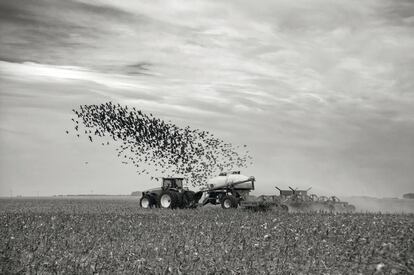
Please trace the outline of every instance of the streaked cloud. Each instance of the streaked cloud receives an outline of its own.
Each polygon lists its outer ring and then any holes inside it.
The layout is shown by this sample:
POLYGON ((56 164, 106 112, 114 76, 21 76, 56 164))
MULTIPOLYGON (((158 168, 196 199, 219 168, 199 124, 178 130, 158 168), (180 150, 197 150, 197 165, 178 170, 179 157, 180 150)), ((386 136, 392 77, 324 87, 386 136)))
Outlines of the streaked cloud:
MULTIPOLYGON (((335 190, 344 194, 398 194, 411 191, 413 174, 408 164, 414 164, 412 145, 414 138, 414 87, 413 20, 414 4, 410 1, 373 0, 365 1, 264 1, 259 3, 248 1, 122 1, 94 0, 86 1, 17 0, 0 2, 0 107, 0 132, 3 150, 14 148, 16 162, 20 157, 19 143, 26 144, 25 152, 31 148, 22 137, 14 139, 22 129, 31 129, 40 141, 45 130, 58 132, 73 106, 110 100, 132 105, 184 125, 206 128, 234 142, 249 143, 257 163, 247 173, 255 174, 262 180, 265 191, 270 189, 274 181, 305 187, 311 185, 323 191, 335 190), (398 188, 389 186, 391 179, 398 188), (50 110, 54 115, 45 115, 50 110)), ((1 173, 6 173, 10 165, 8 158, 1 161, 1 173)), ((9 174, 7 180, 14 183, 25 178, 9 174)), ((132 173, 121 177, 128 183, 136 181, 132 173)), ((65 147, 60 154, 65 155, 74 147, 65 147)), ((89 181, 97 183, 97 179, 90 175, 89 181)), ((66 140, 64 136, 55 135, 56 139, 66 140)), ((101 153, 108 158, 113 157, 108 153, 101 153)), ((89 144, 74 145, 85 148, 89 144)))

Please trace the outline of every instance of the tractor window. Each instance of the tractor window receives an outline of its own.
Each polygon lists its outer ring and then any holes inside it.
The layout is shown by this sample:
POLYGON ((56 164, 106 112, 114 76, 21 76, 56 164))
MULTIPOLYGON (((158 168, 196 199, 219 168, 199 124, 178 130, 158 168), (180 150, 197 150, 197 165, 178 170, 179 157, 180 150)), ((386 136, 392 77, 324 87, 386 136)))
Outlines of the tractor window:
POLYGON ((240 174, 240 171, 233 171, 232 174, 240 174))
POLYGON ((177 188, 182 188, 183 186, 183 180, 181 179, 176 179, 176 184, 177 188))
POLYGON ((222 172, 218 175, 221 176, 226 176, 228 174, 226 172, 222 172))
POLYGON ((166 189, 171 188, 172 186, 172 181, 169 179, 164 179, 163 183, 163 187, 166 189))

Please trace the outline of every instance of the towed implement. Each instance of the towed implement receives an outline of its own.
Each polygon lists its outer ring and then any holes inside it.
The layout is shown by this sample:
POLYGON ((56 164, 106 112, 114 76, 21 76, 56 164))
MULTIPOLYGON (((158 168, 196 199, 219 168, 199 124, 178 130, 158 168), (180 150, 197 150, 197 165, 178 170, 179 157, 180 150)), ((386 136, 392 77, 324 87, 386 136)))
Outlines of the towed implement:
POLYGON ((340 201, 337 197, 333 196, 328 198, 323 196, 319 197, 314 194, 308 195, 308 191, 312 188, 305 190, 299 190, 289 187, 289 190, 283 190, 277 187, 274 187, 280 191, 279 195, 263 195, 256 198, 243 201, 239 204, 243 207, 254 210, 264 210, 273 209, 286 212, 318 212, 318 211, 334 213, 349 213, 355 211, 355 206, 348 203, 340 201))
POLYGON ((323 201, 327 208, 328 206, 329 211, 334 212, 354 212, 355 210, 355 206, 346 202, 342 201, 338 198, 336 196, 332 196, 327 199, 323 201))
POLYGON ((223 172, 219 174, 219 176, 213 178, 208 181, 205 189, 201 191, 202 195, 201 205, 203 206, 209 204, 215 205, 220 204, 223 209, 236 208, 240 205, 241 202, 247 200, 249 195, 250 191, 254 190, 254 186, 255 178, 241 175, 239 171, 234 171, 230 172, 223 172))

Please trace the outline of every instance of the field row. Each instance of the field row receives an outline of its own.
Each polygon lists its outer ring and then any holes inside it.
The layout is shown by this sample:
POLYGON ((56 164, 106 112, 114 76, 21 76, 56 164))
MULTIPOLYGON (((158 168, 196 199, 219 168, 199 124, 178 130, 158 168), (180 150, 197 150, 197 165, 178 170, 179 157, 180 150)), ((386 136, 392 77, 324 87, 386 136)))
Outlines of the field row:
POLYGON ((379 269, 386 274, 393 273, 414 274, 414 215, 346 214, 312 214, 244 211, 240 209, 223 210, 218 208, 191 210, 140 210, 133 200, 23 200, 1 200, 0 221, 2 225, 0 232, 1 273, 15 272, 46 273, 102 273, 125 272, 150 274, 173 273, 189 274, 194 272, 224 274, 240 273, 245 274, 310 274, 372 273, 379 269))

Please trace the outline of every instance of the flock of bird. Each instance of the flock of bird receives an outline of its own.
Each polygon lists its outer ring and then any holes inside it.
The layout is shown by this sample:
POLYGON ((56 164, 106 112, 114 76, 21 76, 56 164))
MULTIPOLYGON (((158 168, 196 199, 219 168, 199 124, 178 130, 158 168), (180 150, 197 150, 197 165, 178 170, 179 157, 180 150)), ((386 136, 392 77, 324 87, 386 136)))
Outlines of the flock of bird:
MULTIPOLYGON (((86 135, 90 142, 98 141, 103 145, 108 145, 114 141, 117 145, 117 155, 122 159, 122 163, 134 165, 139 174, 149 175, 154 172, 163 177, 167 177, 180 175, 188 179, 189 183, 194 186, 203 186, 208 178, 220 172, 247 167, 247 164, 252 164, 252 159, 245 145, 237 146, 227 143, 208 132, 199 129, 183 128, 155 117, 151 114, 146 114, 139 110, 110 102, 98 105, 81 105, 78 110, 73 110, 76 117, 72 119, 76 136, 86 135)), ((159 180, 153 174, 150 179, 159 180)))

